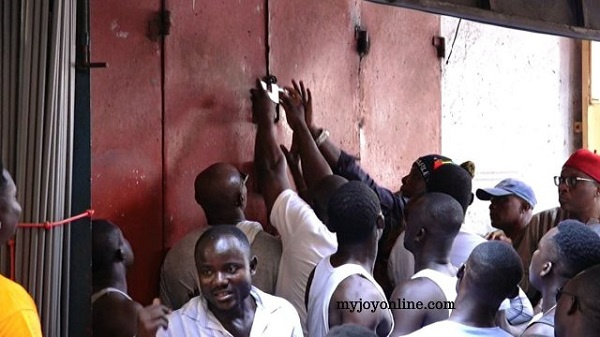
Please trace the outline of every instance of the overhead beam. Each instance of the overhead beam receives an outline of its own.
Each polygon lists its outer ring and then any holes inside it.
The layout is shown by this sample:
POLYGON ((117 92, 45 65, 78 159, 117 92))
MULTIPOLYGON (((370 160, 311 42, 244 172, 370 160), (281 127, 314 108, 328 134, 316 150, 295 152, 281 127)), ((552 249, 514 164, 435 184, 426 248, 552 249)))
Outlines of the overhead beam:
POLYGON ((574 38, 600 41, 600 4, 600 0, 579 0, 575 1, 561 0, 546 1, 532 0, 446 0, 366 0, 370 2, 418 10, 432 13, 457 17, 479 22, 510 28, 574 38), (538 2, 540 5, 531 5, 538 2))

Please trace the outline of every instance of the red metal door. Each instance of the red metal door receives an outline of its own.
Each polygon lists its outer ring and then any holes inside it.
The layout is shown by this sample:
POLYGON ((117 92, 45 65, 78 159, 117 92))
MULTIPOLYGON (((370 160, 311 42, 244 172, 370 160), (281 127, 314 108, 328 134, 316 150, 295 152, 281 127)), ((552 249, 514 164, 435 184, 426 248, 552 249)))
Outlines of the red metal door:
POLYGON ((91 2, 91 41, 92 61, 108 62, 108 69, 93 69, 91 74, 92 124, 92 205, 96 211, 95 218, 108 218, 120 226, 134 249, 136 261, 129 277, 129 291, 134 298, 143 303, 150 303, 158 285, 157 275, 162 260, 163 242, 162 148, 161 51, 160 44, 149 40, 146 35, 148 23, 160 8, 160 0, 132 1, 106 0, 91 2))
MULTIPOLYGON (((255 128, 251 122, 249 92, 255 77, 265 75, 267 69, 286 85, 292 78, 304 80, 313 91, 316 120, 350 153, 361 157, 363 165, 385 186, 396 189, 403 174, 418 155, 440 151, 440 66, 430 39, 439 32, 439 20, 437 16, 349 0, 267 1, 263 0, 221 1, 169 0, 165 5, 171 13, 172 26, 163 46, 146 38, 148 24, 160 7, 160 0, 145 0, 134 3, 111 0, 92 3, 92 61, 108 61, 109 69, 95 70, 92 76, 93 122, 92 202, 98 216, 106 217, 121 225, 136 254, 135 267, 129 280, 130 291, 136 300, 148 304, 157 293, 159 269, 164 252, 194 227, 206 225, 204 214, 193 198, 193 182, 197 173, 216 161, 228 161, 251 174, 255 128), (359 26, 366 28, 371 38, 371 52, 362 59, 355 50, 355 29, 359 26)), ((267 223, 262 198, 252 191, 252 176, 246 217, 267 223)), ((282 123, 280 127, 280 141, 289 145, 291 131, 282 123)))
MULTIPOLYGON (((172 0, 168 4, 173 24, 170 35, 165 41, 165 153, 165 241, 167 249, 191 229, 207 224, 201 209, 195 202, 193 184, 196 174, 212 164, 219 161, 230 162, 250 173, 253 154, 255 128, 251 121, 249 91, 255 77, 265 74, 265 9, 263 0, 197 2, 188 0, 172 0)), ((255 195, 249 194, 248 217, 260 219, 261 201, 255 195)))

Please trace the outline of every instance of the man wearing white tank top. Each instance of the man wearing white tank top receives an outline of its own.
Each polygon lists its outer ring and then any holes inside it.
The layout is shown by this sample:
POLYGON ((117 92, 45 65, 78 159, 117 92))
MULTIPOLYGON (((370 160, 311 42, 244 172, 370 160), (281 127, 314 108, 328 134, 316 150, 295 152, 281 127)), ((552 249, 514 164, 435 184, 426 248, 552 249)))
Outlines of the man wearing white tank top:
POLYGON ((523 274, 523 267, 518 255, 509 243, 497 241, 490 241, 481 244, 475 248, 468 258, 467 262, 460 267, 457 273, 458 280, 457 289, 458 294, 455 303, 455 308, 448 319, 434 323, 412 333, 406 336, 415 337, 444 336, 474 336, 497 337, 510 337, 511 335, 497 326, 496 319, 500 303, 506 298, 514 298, 519 291, 517 285, 523 274))
POLYGON ((395 327, 392 336, 405 335, 432 323, 449 318, 456 295, 456 267, 451 264, 449 254, 454 240, 464 219, 464 214, 461 205, 450 195, 439 193, 429 193, 411 199, 406 210, 406 232, 404 245, 415 257, 415 275, 409 280, 396 287, 390 298, 392 302, 423 303, 423 307, 408 308, 404 310, 394 310, 395 327))
POLYGON ((320 261, 308 281, 307 290, 308 324, 309 336, 325 336, 331 327, 349 323, 361 325, 373 331, 379 336, 388 336, 393 328, 393 317, 387 305, 387 300, 383 291, 373 278, 372 272, 377 252, 378 242, 384 226, 384 221, 377 195, 363 183, 352 181, 342 186, 335 192, 328 204, 329 229, 337 234, 338 246, 336 253, 320 261), (385 309, 380 307, 383 302, 385 309))

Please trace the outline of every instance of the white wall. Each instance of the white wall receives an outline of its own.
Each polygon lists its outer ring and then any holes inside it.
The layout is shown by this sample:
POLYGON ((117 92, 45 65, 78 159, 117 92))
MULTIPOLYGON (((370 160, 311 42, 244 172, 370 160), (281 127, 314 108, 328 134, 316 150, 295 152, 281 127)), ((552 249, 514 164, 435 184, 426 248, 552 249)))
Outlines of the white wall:
MULTIPOLYGON (((442 153, 457 161, 472 160, 476 165, 474 188, 491 187, 505 177, 519 178, 531 185, 536 194, 538 201, 536 212, 558 205, 557 189, 553 183, 552 177, 559 174, 562 165, 571 152, 580 145, 579 136, 572 132, 574 118, 580 121, 581 99, 580 43, 569 39, 514 30, 462 20, 449 63, 442 61, 442 153)), ((489 228, 489 203, 476 199, 467 214, 466 226, 479 233, 485 233, 489 228)), ((448 57, 459 19, 441 16, 441 33, 446 39, 446 53, 448 57)))

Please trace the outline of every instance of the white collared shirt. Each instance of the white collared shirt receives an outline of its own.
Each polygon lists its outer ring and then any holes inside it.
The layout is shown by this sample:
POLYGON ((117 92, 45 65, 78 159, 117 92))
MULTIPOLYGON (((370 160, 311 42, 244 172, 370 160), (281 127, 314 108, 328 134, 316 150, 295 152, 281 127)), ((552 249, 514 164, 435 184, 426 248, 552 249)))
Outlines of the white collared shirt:
MULTIPOLYGON (((252 286, 250 294, 256 301, 256 309, 251 330, 250 337, 299 337, 303 335, 298 314, 291 304, 284 299, 267 294, 252 286)), ((156 337, 234 337, 223 326, 208 308, 206 301, 201 295, 193 298, 182 307, 169 315, 168 320, 168 330, 159 329, 156 337)))

